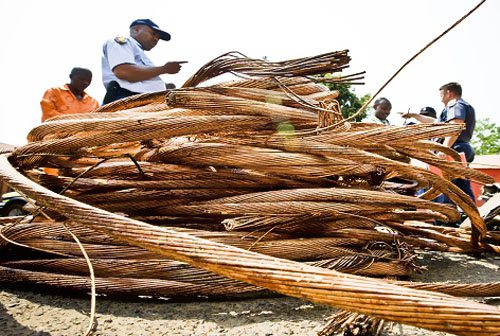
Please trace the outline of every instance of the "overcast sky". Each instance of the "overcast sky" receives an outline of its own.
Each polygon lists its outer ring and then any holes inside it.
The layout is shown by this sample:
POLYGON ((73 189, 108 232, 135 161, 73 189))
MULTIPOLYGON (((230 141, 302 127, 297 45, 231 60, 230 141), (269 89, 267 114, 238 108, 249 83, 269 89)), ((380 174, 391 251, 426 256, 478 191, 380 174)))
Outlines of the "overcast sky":
MULTIPOLYGON (((166 75, 162 78, 179 86, 198 69, 213 58, 229 51, 239 51, 250 57, 278 61, 345 49, 349 49, 352 60, 345 74, 366 71, 365 85, 355 89, 358 94, 374 93, 405 61, 477 4, 480 0, 420 0, 416 1, 374 0, 242 1, 217 0, 151 1, 110 0, 81 2, 62 0, 17 0, 0 2, 0 18, 4 31, 2 51, 0 55, 0 69, 2 75, 0 141, 16 145, 26 144, 26 134, 40 122, 41 112, 39 103, 46 88, 67 84, 70 70, 73 66, 87 67, 93 71, 94 79, 87 92, 101 102, 105 92, 101 79, 101 53, 103 42, 117 35, 128 35, 129 24, 136 18, 150 18, 172 35, 172 41, 159 43, 148 55, 158 65, 175 60, 189 60, 178 75, 166 75)), ((487 0, 485 4, 408 66, 379 96, 389 97, 393 104, 392 123, 398 125, 403 122, 396 112, 410 110, 416 112, 423 106, 432 106, 438 111, 442 110, 438 89, 442 84, 452 81, 459 81, 464 89, 463 98, 475 107, 478 118, 488 118, 500 125, 498 103, 500 72, 500 49, 498 37, 500 33, 500 0, 487 0)))

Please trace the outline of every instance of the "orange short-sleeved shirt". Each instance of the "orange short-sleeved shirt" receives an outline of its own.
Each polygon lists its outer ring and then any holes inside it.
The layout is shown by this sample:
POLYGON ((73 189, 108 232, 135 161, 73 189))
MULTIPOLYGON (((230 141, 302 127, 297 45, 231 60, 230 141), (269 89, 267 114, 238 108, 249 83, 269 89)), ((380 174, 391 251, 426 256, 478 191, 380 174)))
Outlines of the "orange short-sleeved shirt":
POLYGON ((99 103, 92 97, 85 93, 82 99, 78 100, 66 84, 62 87, 48 89, 45 93, 40 103, 42 111, 42 122, 50 118, 63 114, 84 113, 93 111, 99 107, 99 103))

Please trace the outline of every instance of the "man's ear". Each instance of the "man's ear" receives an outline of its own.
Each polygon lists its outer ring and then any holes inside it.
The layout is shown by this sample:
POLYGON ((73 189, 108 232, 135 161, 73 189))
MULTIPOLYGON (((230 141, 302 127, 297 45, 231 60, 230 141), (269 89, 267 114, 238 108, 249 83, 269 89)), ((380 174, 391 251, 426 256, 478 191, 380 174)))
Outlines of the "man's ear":
POLYGON ((140 28, 139 26, 134 26, 130 28, 130 31, 131 35, 136 35, 138 32, 140 28))

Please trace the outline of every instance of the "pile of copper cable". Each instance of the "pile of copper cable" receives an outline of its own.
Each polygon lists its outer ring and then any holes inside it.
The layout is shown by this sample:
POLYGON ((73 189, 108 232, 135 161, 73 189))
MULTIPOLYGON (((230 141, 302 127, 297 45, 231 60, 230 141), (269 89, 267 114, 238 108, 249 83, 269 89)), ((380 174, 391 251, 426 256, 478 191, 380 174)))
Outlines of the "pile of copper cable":
MULTIPOLYGON (((449 180, 459 177, 490 184, 492 178, 462 165, 457 152, 429 140, 459 133, 462 126, 455 124, 422 124, 407 126, 389 126, 344 121, 337 99, 339 93, 319 83, 319 74, 339 72, 348 66, 347 50, 312 57, 273 63, 228 53, 208 63, 179 89, 131 97, 106 105, 92 113, 58 116, 36 127, 28 135, 29 143, 0 156, 0 178, 29 199, 32 216, 1 219, 0 282, 27 283, 38 286, 88 292, 91 285, 86 255, 91 262, 97 292, 111 296, 216 297, 268 290, 332 306, 378 319, 398 322, 464 335, 496 335, 500 327, 499 308, 462 299, 456 296, 500 296, 500 284, 427 284, 380 279, 403 279, 421 269, 415 259, 419 250, 482 254, 500 252, 499 234, 486 226, 473 202, 449 180), (430 201, 441 192, 447 195, 471 219, 471 229, 459 229, 433 225, 435 221, 455 223, 461 219, 456 207, 430 201), (246 78, 201 87, 196 86, 227 71, 246 78), (441 169, 442 175, 410 164, 414 159, 441 169), (418 197, 413 195, 420 187, 428 190, 418 197), (450 155, 455 161, 440 158, 439 153, 450 155)), ((353 83, 359 76, 338 77, 338 82, 353 83)), ((356 320, 343 315, 333 320, 338 324, 356 320)), ((377 325, 361 317, 364 326, 377 325)))

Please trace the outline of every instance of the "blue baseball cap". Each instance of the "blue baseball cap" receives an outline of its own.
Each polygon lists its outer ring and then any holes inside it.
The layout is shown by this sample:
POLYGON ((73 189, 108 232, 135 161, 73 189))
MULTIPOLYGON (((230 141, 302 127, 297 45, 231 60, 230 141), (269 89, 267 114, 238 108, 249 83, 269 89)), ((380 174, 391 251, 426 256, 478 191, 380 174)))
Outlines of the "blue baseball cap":
POLYGON ((419 114, 426 116, 433 117, 431 118, 436 118, 437 116, 435 109, 431 107, 427 106, 422 108, 419 114))
POLYGON ((130 28, 134 26, 140 25, 144 25, 149 27, 153 29, 155 31, 159 33, 160 37, 160 39, 167 41, 171 40, 171 36, 170 34, 166 32, 161 30, 158 25, 153 22, 152 20, 148 19, 137 19, 131 23, 130 28))

